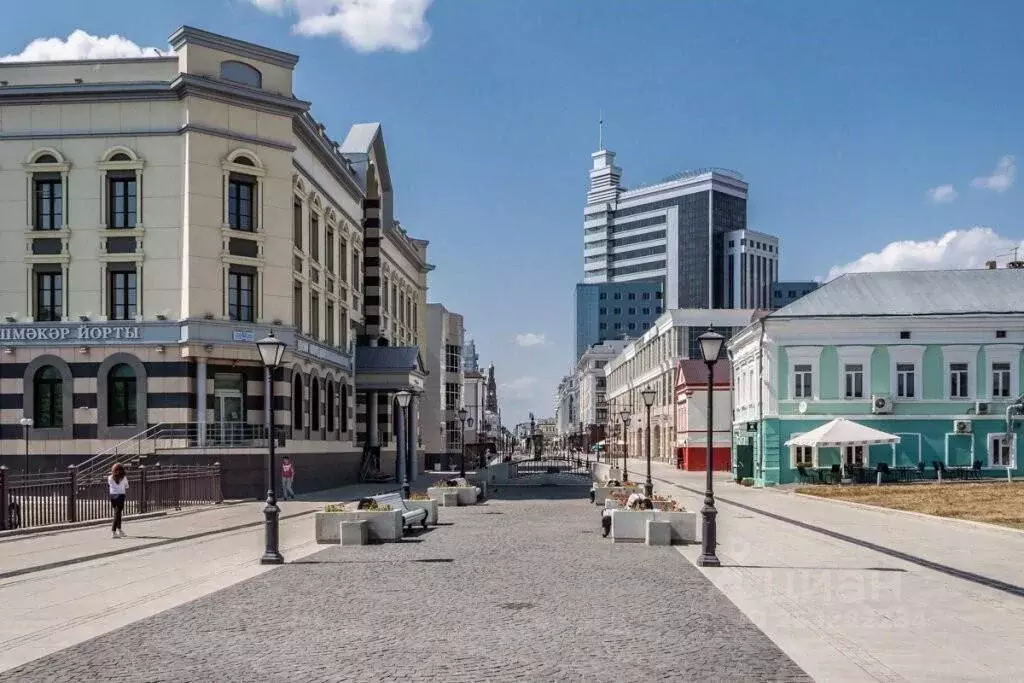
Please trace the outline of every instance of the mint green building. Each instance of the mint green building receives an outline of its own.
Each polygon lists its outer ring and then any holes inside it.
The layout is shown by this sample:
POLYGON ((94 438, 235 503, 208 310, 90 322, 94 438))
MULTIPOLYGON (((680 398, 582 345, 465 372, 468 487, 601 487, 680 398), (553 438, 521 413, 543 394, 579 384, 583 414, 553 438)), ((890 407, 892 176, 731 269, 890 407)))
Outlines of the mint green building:
POLYGON ((814 469, 844 463, 873 468, 883 462, 900 468, 926 464, 926 476, 934 476, 933 462, 950 467, 977 466, 986 477, 1024 474, 1021 437, 1024 418, 1024 268, 976 270, 845 274, 793 303, 760 319, 731 339, 728 345, 733 374, 733 464, 738 477, 752 477, 757 485, 774 485, 796 481, 798 464, 814 469), (839 416, 899 437, 899 444, 818 448, 788 447, 786 442, 839 416))

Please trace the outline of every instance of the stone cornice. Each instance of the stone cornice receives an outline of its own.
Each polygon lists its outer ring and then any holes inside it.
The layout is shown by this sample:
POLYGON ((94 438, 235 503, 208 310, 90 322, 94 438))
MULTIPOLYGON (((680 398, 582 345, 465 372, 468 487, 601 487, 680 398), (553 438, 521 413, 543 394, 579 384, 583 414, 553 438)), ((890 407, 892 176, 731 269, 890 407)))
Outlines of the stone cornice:
POLYGON ((252 43, 212 33, 186 25, 180 27, 169 37, 168 41, 172 48, 176 50, 187 44, 198 45, 288 69, 293 69, 299 60, 298 55, 276 50, 252 43))

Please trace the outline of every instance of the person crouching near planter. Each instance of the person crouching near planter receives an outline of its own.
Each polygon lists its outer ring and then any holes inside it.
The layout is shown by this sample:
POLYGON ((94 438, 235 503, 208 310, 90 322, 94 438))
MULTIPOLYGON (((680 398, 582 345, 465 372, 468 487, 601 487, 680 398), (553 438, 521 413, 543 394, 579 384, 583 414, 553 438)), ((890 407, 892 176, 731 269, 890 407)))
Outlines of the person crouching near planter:
MULTIPOLYGON (((652 501, 640 493, 634 492, 627 500, 625 507, 631 510, 648 510, 653 509, 652 501)), ((607 537, 611 531, 612 521, 612 509, 604 509, 602 512, 602 521, 603 537, 607 537)))
POLYGON ((115 538, 124 537, 124 533, 121 528, 123 511, 127 495, 129 485, 123 465, 117 463, 113 465, 110 476, 108 478, 108 484, 110 499, 113 510, 112 537, 115 538))

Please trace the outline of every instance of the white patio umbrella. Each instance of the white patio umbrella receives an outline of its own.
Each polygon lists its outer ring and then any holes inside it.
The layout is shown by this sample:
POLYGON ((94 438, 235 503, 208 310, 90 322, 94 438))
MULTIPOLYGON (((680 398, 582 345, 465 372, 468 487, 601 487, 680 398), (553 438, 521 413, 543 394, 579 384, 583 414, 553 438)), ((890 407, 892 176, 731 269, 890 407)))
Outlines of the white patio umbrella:
POLYGON ((895 464, 896 446, 900 441, 900 437, 844 418, 837 418, 812 430, 792 438, 785 442, 785 446, 813 447, 814 451, 815 466, 817 466, 818 449, 825 447, 866 446, 884 444, 891 444, 893 452, 893 460, 895 464))

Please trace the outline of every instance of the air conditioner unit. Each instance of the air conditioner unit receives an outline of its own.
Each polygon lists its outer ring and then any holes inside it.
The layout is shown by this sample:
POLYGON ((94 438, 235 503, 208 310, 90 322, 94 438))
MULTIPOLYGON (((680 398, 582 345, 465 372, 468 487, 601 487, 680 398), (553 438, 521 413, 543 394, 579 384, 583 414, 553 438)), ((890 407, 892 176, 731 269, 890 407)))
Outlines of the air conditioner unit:
POLYGON ((957 434, 972 434, 972 424, 971 420, 965 419, 954 420, 953 425, 953 431, 957 434))
POLYGON ((893 411, 893 407, 891 398, 889 395, 879 394, 874 394, 872 397, 872 414, 891 414, 893 411))
POLYGON ((989 402, 984 402, 979 401, 975 402, 975 406, 974 411, 976 415, 985 415, 989 414, 989 402))

